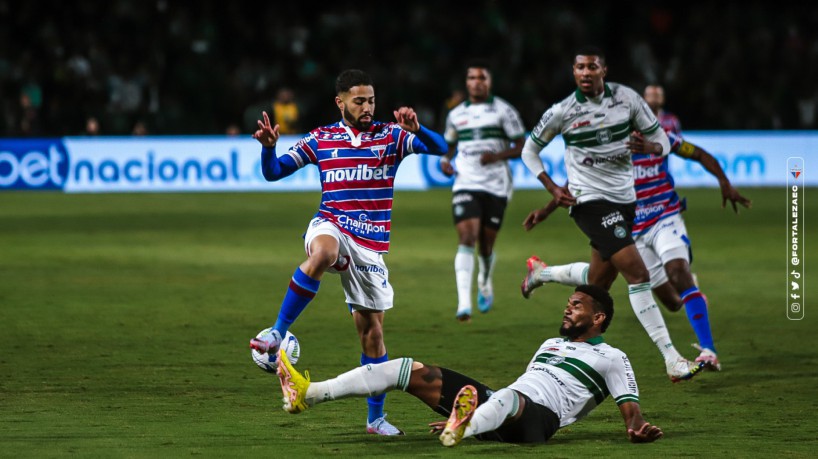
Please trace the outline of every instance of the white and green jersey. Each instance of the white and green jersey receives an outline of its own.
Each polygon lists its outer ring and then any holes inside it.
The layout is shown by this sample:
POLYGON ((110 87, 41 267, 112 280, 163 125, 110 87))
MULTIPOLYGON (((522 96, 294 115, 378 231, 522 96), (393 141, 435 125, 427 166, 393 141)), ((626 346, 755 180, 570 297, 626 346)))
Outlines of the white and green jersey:
POLYGON ((450 145, 457 143, 457 152, 454 165, 457 171, 453 188, 454 193, 461 190, 482 191, 501 197, 510 198, 513 183, 507 161, 500 161, 485 165, 480 165, 480 156, 484 153, 498 153, 509 148, 511 141, 521 141, 525 134, 525 129, 521 118, 517 110, 502 98, 492 96, 482 103, 472 103, 468 100, 458 105, 449 112, 446 122, 445 139, 450 145))
POLYGON ((589 99, 577 89, 573 94, 548 109, 529 136, 538 146, 543 147, 559 134, 563 137, 566 148, 564 156, 570 191, 579 203, 602 199, 617 203, 631 203, 636 201, 631 153, 625 145, 631 131, 635 130, 647 135, 661 128, 658 121, 642 97, 631 88, 615 83, 606 83, 602 95, 589 99))
POLYGON ((638 389, 634 373, 627 357, 621 350, 605 344, 601 336, 584 342, 575 342, 562 338, 554 338, 546 340, 537 351, 528 366, 526 372, 508 387, 527 395, 532 401, 547 407, 557 414, 560 420, 560 427, 564 427, 584 417, 610 395, 618 405, 628 402, 638 402, 638 389))

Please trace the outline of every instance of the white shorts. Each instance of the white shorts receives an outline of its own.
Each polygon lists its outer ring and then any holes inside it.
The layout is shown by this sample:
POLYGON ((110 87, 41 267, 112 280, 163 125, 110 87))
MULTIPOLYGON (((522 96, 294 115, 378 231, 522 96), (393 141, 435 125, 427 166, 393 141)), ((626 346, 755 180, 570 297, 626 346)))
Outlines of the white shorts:
POLYGON ((680 213, 659 221, 652 227, 638 236, 635 241, 638 250, 649 272, 651 288, 655 288, 669 281, 663 265, 674 259, 683 259, 690 263, 690 245, 685 225, 680 213))
POLYGON ((320 235, 330 235, 339 242, 339 255, 335 264, 329 268, 328 272, 340 275, 347 303, 355 310, 371 310, 382 311, 392 308, 394 295, 392 286, 388 282, 388 270, 384 262, 382 254, 362 247, 354 243, 350 237, 341 232, 339 228, 329 221, 320 217, 316 217, 311 221, 305 234, 305 251, 309 256, 311 240, 320 235))

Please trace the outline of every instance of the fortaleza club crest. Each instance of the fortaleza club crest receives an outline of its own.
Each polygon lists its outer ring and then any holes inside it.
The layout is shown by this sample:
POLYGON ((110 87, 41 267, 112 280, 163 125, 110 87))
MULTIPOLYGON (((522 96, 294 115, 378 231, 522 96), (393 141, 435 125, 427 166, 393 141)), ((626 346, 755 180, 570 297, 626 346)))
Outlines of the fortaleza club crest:
POLYGON ((802 172, 802 170, 800 166, 796 164, 793 168, 790 169, 791 174, 792 174, 795 179, 798 179, 802 172))

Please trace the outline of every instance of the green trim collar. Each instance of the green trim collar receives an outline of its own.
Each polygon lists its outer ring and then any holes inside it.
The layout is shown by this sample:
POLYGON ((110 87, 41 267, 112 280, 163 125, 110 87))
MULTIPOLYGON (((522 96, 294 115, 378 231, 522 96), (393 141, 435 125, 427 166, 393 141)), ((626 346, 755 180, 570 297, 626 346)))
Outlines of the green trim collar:
MULTIPOLYGON (((579 103, 584 103, 588 101, 587 97, 581 92, 578 87, 575 91, 575 97, 579 103)), ((606 82, 604 85, 604 93, 603 97, 612 97, 612 91, 606 82)))
MULTIPOLYGON (((599 336, 591 338, 585 341, 587 343, 593 345, 598 345, 604 343, 604 339, 602 335, 599 335, 599 336)), ((570 339, 567 341, 571 341, 570 339)))

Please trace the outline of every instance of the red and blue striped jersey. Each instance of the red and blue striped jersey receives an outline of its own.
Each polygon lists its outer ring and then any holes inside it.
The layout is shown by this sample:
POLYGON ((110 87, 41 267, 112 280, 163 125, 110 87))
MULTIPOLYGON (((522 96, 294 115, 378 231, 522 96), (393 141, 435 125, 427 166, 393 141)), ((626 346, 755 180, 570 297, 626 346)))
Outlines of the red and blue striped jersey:
POLYGON ((669 112, 664 112, 666 111, 660 109, 657 117, 661 127, 667 132, 672 132, 677 135, 681 137, 681 125, 680 121, 677 116, 669 112))
POLYGON ((361 132, 347 126, 342 121, 332 125, 316 128, 294 145, 287 153, 300 168, 312 163, 318 166, 322 188, 322 196, 319 209, 315 216, 331 222, 360 246, 381 253, 388 253, 395 177, 399 164, 408 154, 429 152, 427 146, 413 134, 404 130, 394 123, 373 122, 368 131, 361 132))
MULTIPOLYGON (((633 154, 632 158, 634 169, 634 184, 637 198, 636 205, 636 214, 632 234, 634 238, 651 227, 661 220, 673 215, 678 214, 681 210, 681 204, 674 187, 674 181, 668 170, 668 155, 661 156, 646 154, 633 154)), ((671 146, 670 151, 677 152, 682 143, 683 138, 672 131, 667 131, 671 146)))

